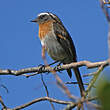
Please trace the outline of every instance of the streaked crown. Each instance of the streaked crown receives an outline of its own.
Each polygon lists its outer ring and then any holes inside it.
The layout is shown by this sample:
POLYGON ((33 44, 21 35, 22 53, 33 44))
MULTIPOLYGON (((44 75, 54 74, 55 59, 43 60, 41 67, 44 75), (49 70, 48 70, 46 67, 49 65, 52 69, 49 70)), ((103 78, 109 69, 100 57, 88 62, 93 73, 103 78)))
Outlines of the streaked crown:
POLYGON ((37 22, 39 24, 46 22, 50 20, 54 20, 60 23, 61 23, 60 19, 54 14, 49 12, 46 12, 38 14, 36 19, 31 21, 33 22, 37 22))

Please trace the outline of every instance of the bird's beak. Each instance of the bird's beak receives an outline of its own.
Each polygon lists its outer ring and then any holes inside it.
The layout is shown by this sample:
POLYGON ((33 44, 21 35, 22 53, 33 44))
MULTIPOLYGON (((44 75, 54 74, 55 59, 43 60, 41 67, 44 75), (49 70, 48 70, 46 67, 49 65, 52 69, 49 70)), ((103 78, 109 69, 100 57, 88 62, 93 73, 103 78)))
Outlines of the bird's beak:
POLYGON ((38 21, 37 17, 36 19, 29 21, 32 22, 38 22, 38 21))

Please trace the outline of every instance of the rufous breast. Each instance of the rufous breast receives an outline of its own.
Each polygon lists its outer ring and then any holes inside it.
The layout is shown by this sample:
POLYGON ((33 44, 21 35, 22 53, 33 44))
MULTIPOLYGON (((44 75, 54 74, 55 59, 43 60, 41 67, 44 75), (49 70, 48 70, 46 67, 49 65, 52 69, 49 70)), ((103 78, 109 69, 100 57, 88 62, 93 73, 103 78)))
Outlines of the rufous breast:
POLYGON ((53 21, 49 21, 44 23, 39 24, 39 37, 41 41, 51 30, 52 32, 52 27, 53 21))

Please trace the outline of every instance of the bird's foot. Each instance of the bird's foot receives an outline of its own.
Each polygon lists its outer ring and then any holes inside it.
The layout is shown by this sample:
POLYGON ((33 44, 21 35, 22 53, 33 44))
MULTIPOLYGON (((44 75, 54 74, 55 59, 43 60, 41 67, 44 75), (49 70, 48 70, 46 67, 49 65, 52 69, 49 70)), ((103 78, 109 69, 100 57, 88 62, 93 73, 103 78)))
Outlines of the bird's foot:
POLYGON ((60 69, 59 66, 60 66, 62 62, 59 62, 54 68, 54 70, 56 70, 61 73, 61 70, 58 69, 60 69))
POLYGON ((45 69, 46 65, 41 64, 37 65, 41 68, 39 68, 39 74, 41 72, 45 69))

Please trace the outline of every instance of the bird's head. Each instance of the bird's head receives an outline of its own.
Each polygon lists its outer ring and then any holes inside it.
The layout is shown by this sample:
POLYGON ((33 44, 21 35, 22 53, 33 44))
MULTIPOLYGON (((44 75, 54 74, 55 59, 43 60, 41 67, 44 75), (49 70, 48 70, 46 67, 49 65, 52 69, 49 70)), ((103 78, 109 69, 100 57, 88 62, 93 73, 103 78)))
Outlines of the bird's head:
POLYGON ((61 22, 59 18, 54 14, 49 12, 46 12, 38 14, 36 19, 35 19, 30 22, 35 22, 39 24, 41 24, 47 22, 51 20, 59 22, 61 22))

